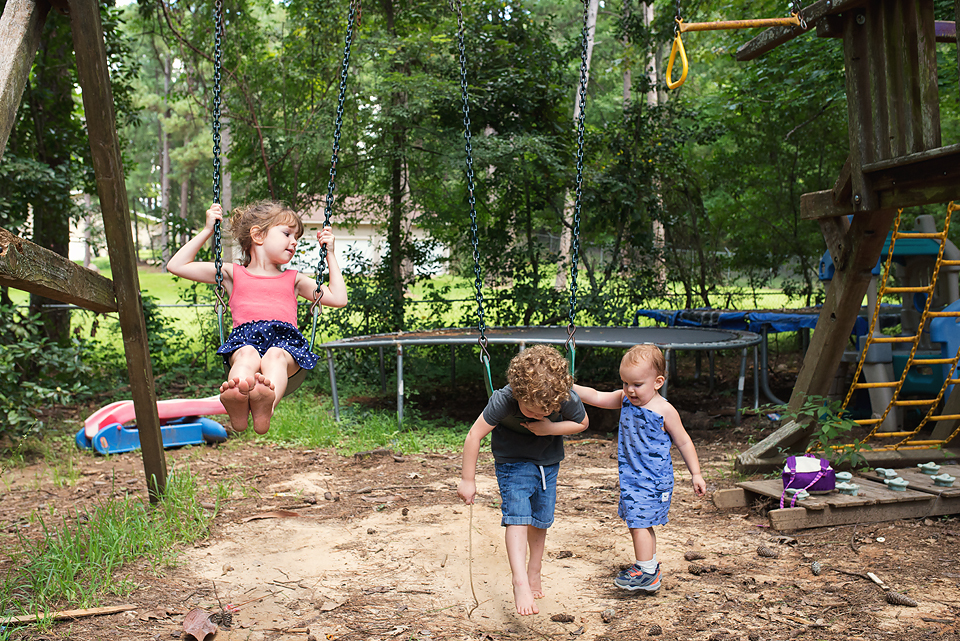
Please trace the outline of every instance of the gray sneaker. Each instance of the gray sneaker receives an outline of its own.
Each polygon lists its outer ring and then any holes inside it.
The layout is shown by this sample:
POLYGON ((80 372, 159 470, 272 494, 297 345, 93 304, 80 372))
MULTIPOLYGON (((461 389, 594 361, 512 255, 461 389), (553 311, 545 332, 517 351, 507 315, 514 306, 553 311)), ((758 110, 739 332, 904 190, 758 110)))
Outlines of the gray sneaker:
POLYGON ((636 564, 618 574, 614 582, 617 587, 631 591, 642 590, 646 592, 655 592, 660 588, 661 582, 661 565, 658 563, 655 573, 646 573, 636 564))

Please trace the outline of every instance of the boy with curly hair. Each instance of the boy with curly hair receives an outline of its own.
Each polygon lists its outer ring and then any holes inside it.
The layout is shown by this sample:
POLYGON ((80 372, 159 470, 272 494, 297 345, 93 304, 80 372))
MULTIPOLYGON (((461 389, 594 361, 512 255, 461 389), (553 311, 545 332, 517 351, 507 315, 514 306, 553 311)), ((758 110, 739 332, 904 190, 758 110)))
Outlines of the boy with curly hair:
POLYGON ((537 614, 539 610, 534 599, 543 598, 541 570, 547 528, 553 524, 559 463, 564 458, 563 435, 578 433, 586 429, 589 423, 584 406, 572 388, 573 380, 565 360, 555 348, 539 344, 524 350, 512 359, 507 371, 508 385, 494 393, 466 437, 463 452, 462 478, 457 494, 468 505, 473 504, 476 494, 475 472, 482 440, 492 432, 491 445, 501 499, 502 524, 505 528, 505 540, 517 612, 521 615, 537 614))

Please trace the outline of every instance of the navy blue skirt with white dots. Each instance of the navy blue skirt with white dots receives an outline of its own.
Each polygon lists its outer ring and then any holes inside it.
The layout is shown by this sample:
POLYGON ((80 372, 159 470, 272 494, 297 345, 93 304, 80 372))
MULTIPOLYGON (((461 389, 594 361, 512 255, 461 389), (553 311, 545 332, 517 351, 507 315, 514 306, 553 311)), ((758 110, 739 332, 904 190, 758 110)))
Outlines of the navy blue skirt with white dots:
POLYGON ((233 329, 224 344, 218 348, 217 353, 223 356, 226 366, 230 366, 229 359, 233 352, 247 345, 255 347, 262 358, 270 347, 279 347, 291 354, 299 366, 304 369, 313 369, 318 361, 318 356, 311 351, 309 343, 297 328, 287 322, 271 321, 253 321, 245 323, 233 329))

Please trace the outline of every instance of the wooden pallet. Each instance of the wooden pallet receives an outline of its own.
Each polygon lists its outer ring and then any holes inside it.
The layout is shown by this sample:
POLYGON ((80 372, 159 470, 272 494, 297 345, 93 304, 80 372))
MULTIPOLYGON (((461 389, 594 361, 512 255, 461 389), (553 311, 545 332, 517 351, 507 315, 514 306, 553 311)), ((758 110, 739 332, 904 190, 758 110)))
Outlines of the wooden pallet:
MULTIPOLYGON (((938 473, 946 473, 957 478, 952 487, 944 487, 936 486, 930 475, 924 474, 915 468, 906 468, 897 470, 900 477, 909 482, 908 489, 926 493, 945 499, 960 499, 960 465, 942 465, 938 473)), ((870 481, 882 484, 883 480, 873 473, 866 473, 861 476, 861 487, 863 480, 870 481)))
MULTIPOLYGON (((888 489, 874 473, 853 479, 861 487, 857 496, 843 495, 835 492, 824 495, 814 495, 789 507, 770 510, 768 516, 772 528, 779 531, 858 523, 868 523, 960 513, 960 487, 943 488, 935 486, 928 476, 911 469, 900 470, 902 478, 911 482, 909 488, 902 492, 888 489)), ((748 507, 760 501, 766 503, 773 498, 778 506, 783 486, 781 479, 737 483, 738 487, 715 492, 713 499, 718 508, 725 509, 748 507)), ((944 466, 941 470, 959 478, 960 466, 944 466)))

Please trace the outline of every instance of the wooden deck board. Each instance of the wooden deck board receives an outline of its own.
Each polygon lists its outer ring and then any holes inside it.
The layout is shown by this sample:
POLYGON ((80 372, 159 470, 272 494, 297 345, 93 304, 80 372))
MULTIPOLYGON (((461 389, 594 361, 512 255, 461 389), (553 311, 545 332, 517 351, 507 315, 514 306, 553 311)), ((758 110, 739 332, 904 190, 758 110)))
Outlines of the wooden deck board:
MULTIPOLYGON (((960 498, 960 480, 954 481, 953 487, 941 487, 934 484, 931 475, 924 474, 915 468, 905 468, 897 470, 901 478, 909 482, 908 489, 924 493, 936 495, 945 498, 960 498)), ((960 465, 942 465, 938 473, 946 473, 960 479, 960 465)), ((858 477, 865 481, 870 481, 878 484, 883 482, 878 476, 872 473, 868 473, 858 477)))

